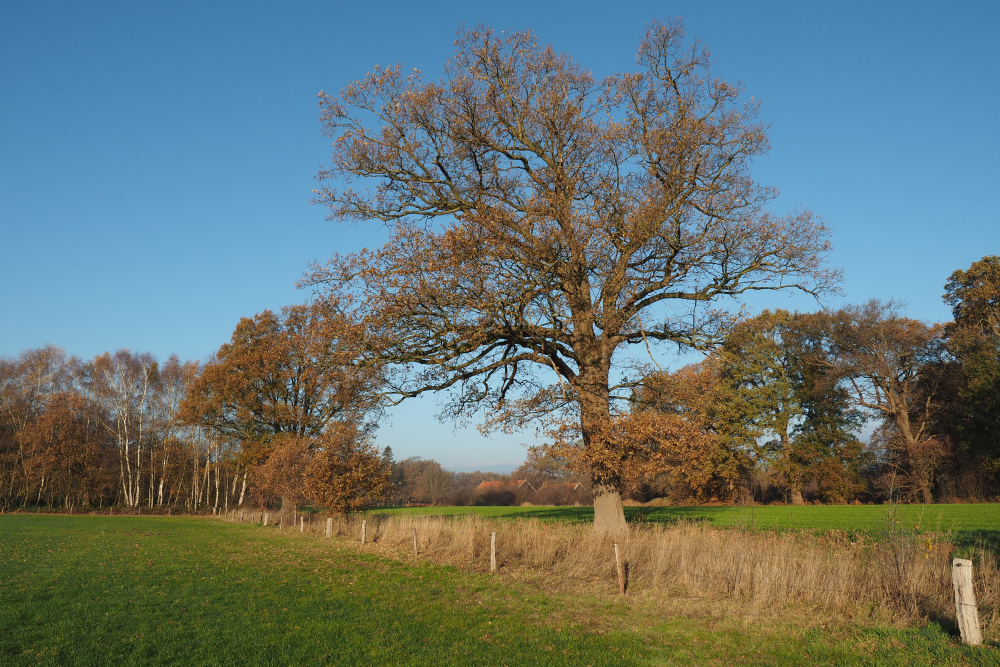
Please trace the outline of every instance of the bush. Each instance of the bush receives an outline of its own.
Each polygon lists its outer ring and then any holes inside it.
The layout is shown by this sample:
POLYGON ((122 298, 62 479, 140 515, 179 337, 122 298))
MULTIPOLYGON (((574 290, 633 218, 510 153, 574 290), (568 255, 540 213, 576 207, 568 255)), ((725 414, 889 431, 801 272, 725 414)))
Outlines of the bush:
POLYGON ((478 506, 512 506, 518 504, 518 500, 516 495, 513 491, 507 490, 490 490, 477 492, 471 504, 478 506))
POLYGON ((475 489, 468 487, 464 487, 454 490, 441 496, 436 500, 435 504, 441 506, 465 506, 472 505, 475 493, 475 489))

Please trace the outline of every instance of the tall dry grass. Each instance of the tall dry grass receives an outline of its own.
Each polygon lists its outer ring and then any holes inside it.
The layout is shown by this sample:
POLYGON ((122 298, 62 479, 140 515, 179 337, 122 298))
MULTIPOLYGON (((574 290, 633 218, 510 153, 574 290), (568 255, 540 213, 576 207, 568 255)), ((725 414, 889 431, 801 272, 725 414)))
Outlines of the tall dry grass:
MULTIPOLYGON (((946 621, 954 619, 954 597, 951 573, 952 544, 892 529, 879 539, 861 540, 843 534, 781 533, 714 528, 702 523, 636 525, 617 537, 595 533, 589 525, 553 523, 530 519, 503 519, 469 516, 454 518, 404 516, 367 516, 367 538, 372 548, 397 557, 412 555, 415 528, 420 556, 446 564, 489 571, 491 532, 497 532, 497 557, 501 575, 518 577, 556 589, 618 592, 612 542, 619 542, 626 560, 629 594, 705 598, 736 603, 745 611, 797 607, 820 608, 843 616, 905 621, 931 618, 946 621)), ((993 635, 1000 624, 1000 575, 995 557, 986 550, 976 554, 975 585, 981 621, 993 635)), ((334 535, 359 539, 361 518, 334 518, 334 535)), ((321 536, 325 531, 325 520, 317 519, 307 529, 321 536)))

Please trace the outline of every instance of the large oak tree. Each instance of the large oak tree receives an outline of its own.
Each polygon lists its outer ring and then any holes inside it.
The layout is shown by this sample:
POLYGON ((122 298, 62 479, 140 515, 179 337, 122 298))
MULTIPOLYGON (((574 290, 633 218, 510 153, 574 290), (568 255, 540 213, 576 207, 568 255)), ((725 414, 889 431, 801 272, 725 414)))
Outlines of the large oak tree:
POLYGON ((668 342, 696 348, 712 346, 733 318, 712 304, 757 290, 796 289, 819 294, 837 279, 821 265, 828 248, 827 229, 807 210, 778 215, 769 208, 777 193, 752 179, 750 161, 769 150, 766 127, 757 120, 758 102, 711 74, 708 49, 685 41, 680 21, 650 25, 637 53, 638 70, 598 79, 578 62, 538 43, 532 32, 498 33, 482 27, 461 31, 440 80, 424 82, 418 71, 406 72, 399 65, 376 69, 335 95, 321 94, 322 124, 334 140, 332 165, 321 173, 317 198, 340 221, 380 221, 390 226, 391 239, 380 249, 335 258, 308 278, 355 295, 370 327, 372 359, 394 364, 396 398, 450 389, 449 413, 461 417, 488 406, 491 424, 509 425, 556 411, 571 415, 588 453, 595 493, 595 528, 623 528, 620 459, 611 440, 612 399, 628 396, 631 385, 613 374, 629 345, 668 342))

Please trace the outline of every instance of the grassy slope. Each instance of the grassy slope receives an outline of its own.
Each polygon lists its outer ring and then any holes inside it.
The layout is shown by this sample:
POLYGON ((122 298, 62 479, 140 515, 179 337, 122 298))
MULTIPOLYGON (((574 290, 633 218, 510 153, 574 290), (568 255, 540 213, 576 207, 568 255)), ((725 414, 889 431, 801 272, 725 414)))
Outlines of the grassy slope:
POLYGON ((653 601, 624 601, 614 596, 583 599, 529 591, 496 578, 438 567, 422 561, 398 562, 362 552, 357 544, 211 520, 0 515, 0 665, 106 664, 560 665, 736 664, 775 665, 848 664, 998 664, 996 649, 971 650, 959 646, 933 624, 920 630, 808 630, 791 626, 764 628, 724 622, 661 617, 653 601))
MULTIPOLYGON (((826 505, 822 506, 761 506, 753 508, 734 506, 698 507, 626 507, 626 515, 633 521, 641 514, 645 521, 668 522, 683 519, 708 521, 718 526, 753 526, 760 529, 836 530, 874 532, 885 529, 887 510, 885 506, 842 506, 826 505)), ((971 544, 979 541, 1000 547, 1000 504, 956 504, 952 505, 897 505, 900 518, 912 527, 919 526, 920 530, 951 531, 961 544, 971 544)), ((413 513, 431 515, 452 515, 475 513, 486 516, 524 516, 555 520, 590 521, 593 517, 593 507, 419 507, 376 510, 381 513, 413 513)))

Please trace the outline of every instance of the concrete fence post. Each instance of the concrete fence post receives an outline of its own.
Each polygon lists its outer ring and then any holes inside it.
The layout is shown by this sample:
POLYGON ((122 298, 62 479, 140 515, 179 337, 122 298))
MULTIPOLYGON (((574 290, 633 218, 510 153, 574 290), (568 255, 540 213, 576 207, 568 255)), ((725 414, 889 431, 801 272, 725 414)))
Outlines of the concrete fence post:
POLYGON ((491 573, 496 571, 497 567, 496 562, 496 532, 491 532, 491 542, 490 569, 491 573))
POLYGON ((955 558, 953 562, 953 580, 956 609, 956 615, 961 636, 964 643, 968 645, 979 645, 982 641, 982 637, 979 623, 978 612, 973 583, 973 565, 971 560, 955 558))

